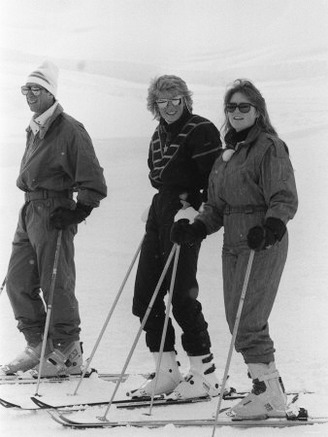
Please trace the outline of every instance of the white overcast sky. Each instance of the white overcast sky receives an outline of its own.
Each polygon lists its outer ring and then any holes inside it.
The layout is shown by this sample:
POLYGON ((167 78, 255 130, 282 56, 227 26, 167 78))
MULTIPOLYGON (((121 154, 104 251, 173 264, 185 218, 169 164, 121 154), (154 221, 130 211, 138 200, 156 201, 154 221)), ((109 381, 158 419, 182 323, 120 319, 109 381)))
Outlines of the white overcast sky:
POLYGON ((328 0, 136 0, 0 0, 1 48, 46 56, 52 58, 65 56, 74 59, 126 59, 144 62, 151 62, 189 58, 196 54, 226 50, 227 52, 251 47, 257 49, 269 45, 294 46, 300 48, 311 39, 314 45, 327 44, 328 0))

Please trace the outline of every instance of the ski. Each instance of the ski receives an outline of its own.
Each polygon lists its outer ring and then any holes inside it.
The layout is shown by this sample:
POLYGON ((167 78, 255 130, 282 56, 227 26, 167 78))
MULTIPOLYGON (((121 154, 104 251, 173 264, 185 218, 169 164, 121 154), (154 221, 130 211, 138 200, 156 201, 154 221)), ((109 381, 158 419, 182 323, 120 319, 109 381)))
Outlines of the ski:
MULTIPOLYGON (((31 407, 25 407, 18 404, 7 401, 1 398, 0 399, 0 405, 1 405, 6 408, 11 408, 9 409, 24 411, 37 411, 41 409, 41 408, 36 405, 31 407)), ((68 410, 71 412, 78 411, 82 410, 82 407, 78 406, 80 407, 74 408, 74 406, 68 410)), ((63 409, 59 407, 57 411, 66 410, 64 407, 63 409)))
POLYGON ((6 408, 18 409, 23 410, 34 410, 37 409, 32 407, 30 408, 25 408, 17 404, 7 401, 4 399, 0 398, 0 405, 1 405, 6 408))
MULTIPOLYGON (((81 407, 81 409, 85 406, 97 406, 108 405, 109 401, 91 402, 83 402, 67 404, 57 405, 46 403, 39 398, 31 397, 30 399, 41 409, 54 409, 74 408, 81 407)), ((208 401, 214 399, 209 396, 199 397, 192 399, 178 399, 176 400, 164 398, 162 395, 154 398, 154 406, 164 406, 184 404, 208 401)), ((151 398, 146 397, 144 398, 136 398, 115 400, 112 402, 118 408, 124 409, 122 408, 130 409, 146 407, 150 406, 151 398)), ((245 397, 249 392, 239 392, 233 389, 230 392, 223 396, 223 400, 230 401, 241 399, 245 397)), ((299 397, 300 393, 304 394, 308 394, 313 392, 308 392, 291 392, 286 394, 293 397, 289 404, 295 403, 299 397)))
MULTIPOLYGON (((191 399, 175 399, 177 400, 169 399, 154 399, 152 406, 156 407, 157 406, 166 406, 191 404, 196 403, 203 402, 207 402, 211 401, 211 396, 205 396, 203 397, 199 397, 191 399)), ((151 403, 151 400, 140 401, 135 402, 131 401, 116 404, 116 408, 127 409, 133 409, 137 408, 150 407, 151 403)))
MULTIPOLYGON (((10 384, 14 385, 27 384, 36 384, 38 379, 37 372, 31 371, 27 371, 26 373, 20 374, 0 376, 0 385, 5 385, 10 384)), ((120 375, 119 373, 98 373, 96 369, 91 369, 83 378, 90 378, 91 375, 96 376, 104 381, 115 382, 119 379, 120 375)), ((40 378, 42 383, 62 383, 67 381, 78 380, 81 378, 81 373, 76 375, 62 376, 44 377, 40 378)), ((123 377, 122 382, 126 381, 129 376, 127 373, 123 377)))
MULTIPOLYGON (((74 404, 70 404, 54 405, 43 402, 40 398, 32 397, 30 398, 40 409, 56 409, 71 408, 89 406, 95 406, 108 405, 109 401, 93 402, 81 402, 74 404)), ((164 406, 184 404, 209 401, 213 398, 209 396, 203 396, 195 398, 183 399, 170 399, 163 396, 155 396, 153 403, 154 406, 164 406)), ((150 406, 151 401, 150 397, 145 397, 143 398, 131 398, 116 400, 112 402, 118 408, 135 409, 150 406)), ((228 394, 224 394, 224 400, 232 400, 244 398, 249 392, 237 392, 233 387, 228 394)))
MULTIPOLYGON (((65 427, 85 429, 86 428, 104 428, 125 427, 129 426, 134 427, 138 427, 157 428, 166 426, 171 424, 177 427, 195 427, 214 426, 215 422, 214 418, 194 419, 187 419, 151 420, 128 420, 110 421, 103 418, 100 418, 95 421, 88 421, 84 422, 72 420, 67 417, 67 415, 60 414, 57 412, 49 412, 52 419, 65 427)), ((219 418, 215 425, 219 427, 225 426, 245 428, 258 427, 274 427, 279 428, 295 426, 305 426, 326 423, 328 422, 328 417, 316 417, 296 418, 292 419, 288 418, 271 418, 260 420, 235 420, 227 416, 219 418)))
MULTIPOLYGON (((39 398, 31 397, 30 399, 41 409, 59 409, 80 407, 89 406, 97 406, 108 405, 109 401, 105 402, 90 402, 75 404, 70 404, 54 406, 50 404, 43 402, 39 398)), ((190 404, 200 402, 212 401, 210 396, 204 396, 191 399, 180 399, 176 400, 161 398, 162 397, 155 398, 153 402, 153 406, 166 406, 184 404, 190 404)), ((114 400, 112 403, 118 408, 124 408, 129 409, 140 408, 150 406, 150 402, 151 402, 149 398, 135 398, 130 399, 114 400)))
MULTIPOLYGON (((95 402, 89 402, 74 404, 58 405, 54 406, 44 402, 34 396, 29 399, 31 399, 35 405, 34 407, 24 407, 18 404, 10 402, 4 399, 0 398, 0 405, 6 408, 28 411, 47 410, 59 410, 68 409, 76 411, 84 409, 87 407, 100 406, 108 405, 109 401, 95 402)), ((171 400, 167 399, 154 399, 153 406, 166 406, 184 404, 191 404, 193 403, 211 401, 209 396, 190 399, 171 400)), ((150 399, 131 399, 127 400, 114 400, 112 403, 116 405, 117 408, 121 408, 132 409, 150 406, 150 399)))
MULTIPOLYGON (((108 405, 109 400, 99 401, 89 401, 56 405, 45 402, 38 397, 33 396, 29 399, 36 405, 33 407, 25 407, 16 403, 11 402, 0 397, 0 405, 6 408, 9 408, 21 410, 32 410, 37 411, 38 409, 49 410, 59 410, 66 409, 75 410, 75 411, 84 409, 87 407, 91 407, 108 405)), ((150 398, 144 397, 146 398, 131 398, 115 400, 111 403, 116 404, 116 408, 125 409, 133 409, 146 407, 150 406, 150 398)), ((212 398, 208 396, 200 397, 192 399, 182 399, 178 400, 166 399, 163 397, 159 396, 154 399, 153 406, 166 406, 184 404, 188 404, 200 402, 210 401, 212 398)), ((234 388, 230 393, 226 394, 223 399, 226 401, 231 401, 244 398, 249 392, 237 392, 234 388)), ((289 404, 291 404, 296 402, 300 394, 308 394, 313 392, 308 392, 300 392, 288 393, 286 394, 293 397, 289 404)))

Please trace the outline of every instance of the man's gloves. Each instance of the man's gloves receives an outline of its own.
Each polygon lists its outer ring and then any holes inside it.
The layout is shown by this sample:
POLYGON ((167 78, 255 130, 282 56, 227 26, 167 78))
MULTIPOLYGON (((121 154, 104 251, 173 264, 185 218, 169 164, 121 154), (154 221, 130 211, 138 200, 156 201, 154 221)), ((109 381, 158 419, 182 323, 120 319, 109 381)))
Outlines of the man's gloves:
POLYGON ((279 240, 280 242, 286 231, 286 227, 284 223, 279 219, 271 217, 266 219, 266 220, 263 226, 256 226, 250 229, 247 236, 247 242, 250 249, 257 251, 268 249, 272 246, 279 240))
POLYGON ((181 219, 176 222, 172 225, 171 230, 170 238, 173 243, 182 244, 193 244, 200 241, 205 238, 206 238, 207 234, 206 228, 202 221, 198 220, 191 224, 190 225, 188 219, 181 219))
POLYGON ((71 210, 67 208, 61 207, 56 208, 50 215, 50 222, 56 229, 61 230, 65 229, 69 226, 73 224, 77 224, 82 222, 85 218, 89 216, 93 208, 92 206, 84 205, 78 202, 75 209, 71 210))

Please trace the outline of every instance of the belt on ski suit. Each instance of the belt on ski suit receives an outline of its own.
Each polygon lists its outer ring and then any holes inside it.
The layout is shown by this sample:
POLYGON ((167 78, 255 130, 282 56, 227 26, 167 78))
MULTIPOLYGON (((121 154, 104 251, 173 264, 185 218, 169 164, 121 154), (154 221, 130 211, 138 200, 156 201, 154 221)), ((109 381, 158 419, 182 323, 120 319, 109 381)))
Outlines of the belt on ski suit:
POLYGON ((38 191, 26 192, 25 193, 25 202, 29 202, 35 200, 44 200, 50 198, 64 198, 71 199, 73 198, 73 194, 71 190, 56 191, 50 190, 36 190, 38 191))
POLYGON ((268 209, 266 205, 247 205, 233 206, 227 205, 224 210, 224 214, 227 215, 237 213, 252 214, 256 212, 267 211, 267 209, 268 209))

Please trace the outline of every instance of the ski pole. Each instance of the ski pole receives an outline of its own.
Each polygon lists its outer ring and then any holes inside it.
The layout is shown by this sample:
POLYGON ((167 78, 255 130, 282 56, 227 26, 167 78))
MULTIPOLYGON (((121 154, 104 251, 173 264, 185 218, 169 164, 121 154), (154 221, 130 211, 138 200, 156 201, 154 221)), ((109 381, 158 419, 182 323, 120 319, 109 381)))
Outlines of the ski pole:
POLYGON ((177 267, 180 253, 181 246, 177 244, 175 255, 173 268, 170 287, 166 308, 166 314, 163 329, 161 340, 159 353, 158 360, 156 367, 155 376, 150 405, 149 411, 148 415, 151 416, 153 406, 155 393, 159 375, 159 371, 163 353, 166 336, 171 306, 175 283, 177 271, 177 267))
POLYGON ((134 341, 127 358, 125 362, 121 372, 110 400, 108 404, 105 412, 103 416, 99 416, 98 419, 103 421, 107 421, 107 416, 116 394, 120 385, 122 381, 126 370, 133 354, 142 332, 145 325, 147 321, 162 284, 172 260, 177 247, 178 245, 174 244, 165 265, 159 280, 149 304, 142 320, 141 324, 134 341))
POLYGON ((7 280, 7 276, 6 276, 3 281, 0 288, 0 296, 6 284, 7 280))
POLYGON ((60 252, 62 239, 62 230, 59 230, 58 233, 54 261, 51 279, 50 288, 47 306, 47 311, 44 332, 41 352, 40 361, 37 384, 35 396, 39 396, 38 392, 41 378, 42 370, 44 363, 47 340, 50 324, 52 309, 54 293, 55 286, 60 252))
POLYGON ((230 368, 231 359, 236 338, 239 327, 242 310, 244 304, 252 266, 255 252, 252 249, 250 252, 247 266, 243 285, 238 308, 235 320, 229 351, 224 373, 217 407, 215 415, 212 437, 215 437, 215 435, 218 419, 223 398, 225 388, 228 377, 229 368, 230 368))
POLYGON ((104 334, 110 320, 118 302, 133 267, 138 256, 141 250, 142 244, 144 239, 144 235, 139 245, 130 265, 125 276, 121 285, 114 301, 102 328, 95 345, 92 351, 90 356, 87 361, 86 366, 83 371, 73 395, 76 395, 78 390, 87 371, 88 370, 94 356, 101 340, 104 334))

